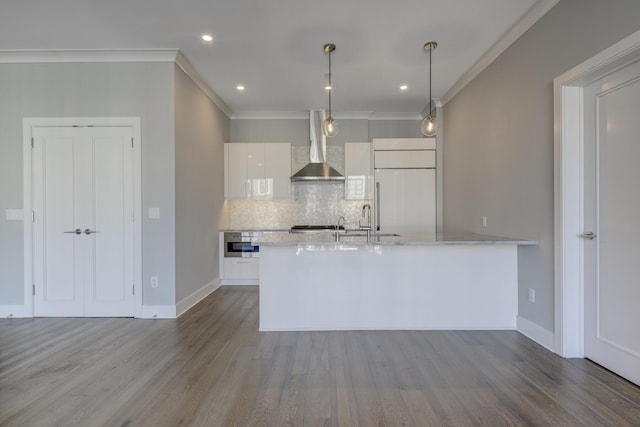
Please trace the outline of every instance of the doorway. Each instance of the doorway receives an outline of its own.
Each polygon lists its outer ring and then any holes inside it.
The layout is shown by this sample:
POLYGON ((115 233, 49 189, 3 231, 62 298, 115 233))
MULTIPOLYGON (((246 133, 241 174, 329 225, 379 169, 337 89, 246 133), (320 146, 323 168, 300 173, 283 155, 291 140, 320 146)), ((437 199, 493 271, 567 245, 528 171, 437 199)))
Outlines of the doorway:
POLYGON ((640 212, 640 202, 636 189, 640 176, 634 161, 640 154, 637 135, 640 128, 634 113, 640 109, 640 31, 618 43, 555 80, 556 124, 555 153, 556 227, 556 352, 566 357, 587 357, 640 385, 640 336, 635 328, 640 318, 633 304, 640 296, 633 264, 640 256, 640 251, 628 237, 640 212))
POLYGON ((141 309, 140 262, 141 257, 140 232, 140 179, 139 120, 135 119, 25 119, 25 170, 25 205, 32 213, 30 222, 25 221, 25 285, 31 288, 30 304, 33 316, 72 317, 130 317, 138 315, 141 309))

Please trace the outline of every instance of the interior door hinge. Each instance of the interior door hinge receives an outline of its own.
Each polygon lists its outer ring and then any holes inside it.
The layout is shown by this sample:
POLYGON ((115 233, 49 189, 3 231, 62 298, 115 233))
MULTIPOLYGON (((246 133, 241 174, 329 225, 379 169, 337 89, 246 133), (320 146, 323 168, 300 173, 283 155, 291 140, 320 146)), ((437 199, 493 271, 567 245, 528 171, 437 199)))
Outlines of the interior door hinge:
POLYGON ((32 293, 35 297, 36 293, 35 284, 32 284, 32 293))
POLYGON ((131 146, 133 149, 134 145, 134 139, 135 138, 131 137, 131 146))
POLYGON ((32 210, 32 223, 35 223, 35 212, 36 211, 32 210))
POLYGON ((133 284, 132 287, 132 295, 135 295, 135 284, 133 284))
POLYGON ((33 149, 34 147, 34 139, 32 136, 31 141, 31 145, 33 149))

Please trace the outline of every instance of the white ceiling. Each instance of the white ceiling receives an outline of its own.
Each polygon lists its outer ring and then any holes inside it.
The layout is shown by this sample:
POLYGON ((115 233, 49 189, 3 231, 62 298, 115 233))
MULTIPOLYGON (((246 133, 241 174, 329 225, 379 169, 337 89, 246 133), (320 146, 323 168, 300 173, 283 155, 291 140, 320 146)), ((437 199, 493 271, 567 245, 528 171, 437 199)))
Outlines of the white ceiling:
POLYGON ((298 113, 311 108, 327 108, 326 79, 328 59, 322 48, 325 43, 334 43, 337 47, 332 57, 334 91, 332 101, 336 115, 357 112, 393 113, 419 113, 426 107, 428 95, 428 55, 423 49, 424 42, 435 40, 439 45, 433 54, 433 98, 442 98, 463 84, 559 0, 351 0, 141 0, 0 0, 0 50, 101 49, 179 49, 200 75, 205 83, 224 101, 235 117, 298 113), (201 33, 212 33, 215 41, 207 44, 200 40, 201 33), (245 93, 239 93, 235 88, 239 83, 246 86, 245 93), (408 84, 406 93, 399 90, 400 84, 408 84))

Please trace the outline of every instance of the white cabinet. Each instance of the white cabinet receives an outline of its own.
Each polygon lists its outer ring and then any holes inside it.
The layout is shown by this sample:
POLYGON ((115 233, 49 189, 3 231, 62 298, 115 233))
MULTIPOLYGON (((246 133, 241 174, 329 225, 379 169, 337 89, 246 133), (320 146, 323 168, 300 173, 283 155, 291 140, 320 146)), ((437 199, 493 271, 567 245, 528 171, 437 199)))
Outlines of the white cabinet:
POLYGON ((259 280, 259 258, 224 258, 223 262, 224 264, 224 279, 239 280, 259 280))
POLYGON ((436 189, 436 138, 415 138, 413 139, 373 139, 375 178, 374 208, 376 215, 375 227, 382 232, 391 232, 400 233, 415 232, 436 233, 437 202, 436 189))
POLYGON ((264 159, 265 165, 265 176, 272 181, 272 197, 280 199, 291 197, 290 187, 291 165, 291 147, 289 143, 265 143, 265 155, 264 159))
POLYGON ((371 158, 371 143, 345 143, 345 199, 372 199, 372 192, 373 180, 371 158))
POLYGON ((225 158, 225 199, 253 199, 276 198, 290 198, 291 148, 289 143, 227 143, 224 148, 225 158))
POLYGON ((376 224, 381 232, 405 234, 411 232, 436 233, 436 169, 417 168, 415 169, 376 169, 375 173, 377 190, 376 201, 377 214, 376 219, 376 224))

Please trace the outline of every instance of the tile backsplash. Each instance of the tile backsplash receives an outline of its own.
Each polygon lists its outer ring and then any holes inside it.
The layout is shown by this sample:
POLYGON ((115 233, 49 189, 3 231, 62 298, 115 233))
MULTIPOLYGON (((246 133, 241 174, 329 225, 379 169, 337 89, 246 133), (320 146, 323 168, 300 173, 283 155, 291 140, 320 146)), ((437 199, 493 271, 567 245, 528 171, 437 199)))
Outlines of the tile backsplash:
MULTIPOLYGON (((335 224, 340 216, 345 216, 347 228, 356 228, 362 217, 362 206, 367 203, 371 204, 372 200, 344 200, 344 182, 293 182, 292 187, 293 199, 267 200, 228 200, 227 204, 230 229, 287 229, 296 224, 335 224)), ((329 164, 341 173, 344 173, 344 146, 327 146, 327 159, 329 164)), ((309 147, 292 146, 292 169, 294 173, 307 164, 309 160, 309 147)))

